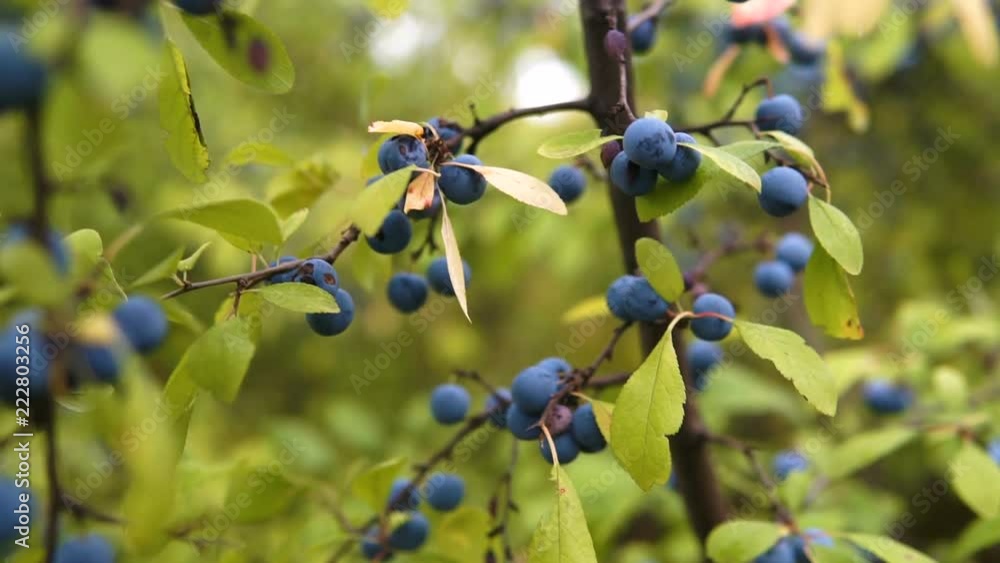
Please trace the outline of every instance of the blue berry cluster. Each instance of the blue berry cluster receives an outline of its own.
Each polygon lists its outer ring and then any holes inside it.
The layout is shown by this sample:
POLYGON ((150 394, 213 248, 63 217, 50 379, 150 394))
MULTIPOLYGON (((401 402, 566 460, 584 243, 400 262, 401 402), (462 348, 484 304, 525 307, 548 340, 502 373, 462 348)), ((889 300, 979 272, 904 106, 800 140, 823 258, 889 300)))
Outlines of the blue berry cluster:
MULTIPOLYGON (((398 310, 403 313, 412 313, 418 310, 426 303, 430 289, 445 297, 451 297, 455 295, 454 288, 448 270, 446 258, 440 257, 433 260, 429 265, 424 276, 412 273, 397 273, 391 278, 387 287, 387 292, 390 303, 398 310)), ((463 260, 463 270, 466 287, 471 280, 471 267, 463 260)))
POLYGON ((775 259, 759 263, 756 267, 754 273, 754 282, 758 291, 765 296, 775 298, 783 295, 789 292, 797 274, 803 271, 813 251, 813 243, 806 237, 799 233, 793 232, 785 235, 779 240, 775 248, 775 259))
MULTIPOLYGON (((355 313, 355 306, 351 295, 339 285, 340 280, 334 266, 322 259, 315 258, 303 261, 299 266, 290 270, 276 274, 269 279, 270 283, 283 283, 292 282, 309 284, 320 288, 332 295, 341 310, 337 313, 306 313, 306 322, 314 332, 323 336, 332 336, 340 334, 347 330, 353 321, 355 313)), ((284 256, 271 266, 297 261, 295 257, 284 256)))
POLYGON ((390 531, 385 531, 377 525, 370 528, 366 533, 361 545, 362 554, 368 559, 385 561, 391 558, 396 551, 415 551, 424 545, 430 533, 430 523, 427 517, 419 511, 423 499, 435 510, 441 512, 450 512, 459 507, 465 497, 465 482, 460 476, 447 473, 431 474, 422 488, 415 486, 409 479, 399 478, 392 483, 387 504, 392 511, 406 513, 408 517, 405 522, 396 526, 390 531))
POLYGON ((702 155, 697 150, 677 143, 696 144, 696 140, 688 133, 675 133, 668 123, 654 117, 646 117, 633 121, 625 131, 621 146, 615 140, 602 149, 602 159, 609 170, 611 181, 618 189, 631 196, 640 196, 650 193, 656 186, 660 177, 668 183, 685 182, 694 176, 701 163, 702 155))

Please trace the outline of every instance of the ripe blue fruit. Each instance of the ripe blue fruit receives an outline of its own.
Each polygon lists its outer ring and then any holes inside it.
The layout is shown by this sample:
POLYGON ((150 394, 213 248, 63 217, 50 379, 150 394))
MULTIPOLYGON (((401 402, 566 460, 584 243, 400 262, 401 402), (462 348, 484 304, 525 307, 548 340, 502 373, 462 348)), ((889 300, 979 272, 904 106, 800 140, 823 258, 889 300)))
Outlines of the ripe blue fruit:
POLYGON ((332 294, 339 288, 339 278, 334 267, 323 259, 308 259, 295 270, 292 277, 292 281, 314 285, 323 289, 332 294))
POLYGON ((626 321, 638 321, 651 322, 662 318, 666 315, 669 305, 663 298, 658 295, 646 279, 639 276, 625 275, 615 280, 608 289, 606 296, 609 308, 616 317, 626 321))
POLYGON ((708 375, 711 370, 723 360, 723 351, 716 343, 695 339, 690 342, 686 349, 686 357, 694 379, 694 388, 700 391, 706 388, 709 380, 708 375))
POLYGON ((588 402, 578 407, 573 415, 573 419, 571 430, 573 438, 579 446, 582 451, 589 453, 597 452, 605 448, 606 444, 605 438, 598 427, 592 404, 588 402))
POLYGON ((582 171, 575 166, 563 165, 555 169, 550 176, 548 183, 565 203, 571 203, 580 197, 586 188, 586 178, 582 171))
POLYGON ((419 512, 413 512, 408 520, 390 533, 388 540, 388 545, 393 549, 408 551, 416 550, 422 546, 425 542, 429 533, 429 523, 426 517, 419 512))
POLYGON ((28 362, 29 393, 32 399, 32 417, 36 423, 45 418, 35 410, 45 405, 48 391, 49 367, 51 363, 42 351, 52 345, 51 339, 43 335, 43 314, 37 310, 28 310, 17 315, 0 334, 0 398, 13 405, 18 396, 24 396, 22 391, 19 395, 17 379, 25 376, 23 362, 18 362, 19 353, 17 340, 20 336, 23 340, 22 332, 16 328, 21 325, 28 325, 31 347, 28 362))
POLYGON ((27 107, 39 103, 45 91, 49 72, 43 62, 32 55, 19 38, 19 30, 10 25, 5 25, 0 28, 0 75, 3 79, 0 83, 0 113, 10 109, 27 107))
POLYGON ((134 348, 141 353, 147 353, 158 347, 165 340, 168 330, 168 324, 166 316, 160 304, 155 300, 142 296, 133 296, 117 307, 112 314, 121 331, 134 348))
POLYGON ((758 105, 755 116, 756 125, 762 130, 779 130, 792 135, 796 135, 802 127, 804 119, 802 109, 798 101, 793 97, 787 94, 781 94, 764 100, 758 105))
POLYGON ((864 400, 868 407, 877 414, 896 414, 904 411, 913 403, 913 394, 907 387, 898 386, 889 380, 877 379, 867 382, 864 388, 864 400))
POLYGON ((425 496, 429 505, 439 511, 449 511, 453 510, 459 506, 464 498, 465 490, 464 480, 459 476, 451 474, 438 473, 429 477, 425 490, 425 496))
MULTIPOLYGON (((54 230, 49 230, 46 235, 46 242, 45 247, 55 265, 58 272, 63 273, 68 273, 70 266, 70 256, 67 248, 60 233, 54 230)), ((6 239, 3 245, 22 243, 32 239, 32 234, 29 226, 23 223, 19 223, 10 226, 6 234, 6 239)))
POLYGON ((428 120, 428 124, 432 126, 437 131, 440 138, 446 142, 460 134, 460 128, 457 123, 445 120, 439 117, 435 117, 428 120))
POLYGON ((754 563, 796 563, 796 556, 794 546, 787 537, 781 539, 767 551, 763 554, 754 559, 754 563))
POLYGON ((388 561, 392 559, 392 555, 388 548, 382 546, 379 542, 379 530, 377 526, 372 526, 366 533, 362 541, 361 548, 363 556, 369 560, 374 560, 378 558, 381 561, 388 561))
MULTIPOLYGON (((441 257, 432 261, 428 267, 427 273, 427 277, 429 284, 432 289, 440 294, 447 296, 454 296, 454 289, 448 271, 446 258, 441 257)), ((466 286, 468 286, 471 279, 471 269, 468 264, 463 259, 463 267, 466 286)))
POLYGON ((442 424, 454 424, 462 421, 468 413, 471 401, 470 395, 464 387, 454 384, 444 384, 436 387, 433 391, 431 397, 431 408, 432 414, 436 421, 442 424))
POLYGON ((675 135, 671 127, 665 122, 657 118, 645 117, 637 120, 630 124, 625 132, 623 141, 624 151, 630 160, 642 167, 654 170, 667 165, 675 156, 677 149, 675 135))
POLYGON ((103 537, 96 534, 90 534, 64 541, 57 549, 54 558, 54 563, 114 563, 116 558, 113 546, 103 537))
POLYGON ((809 461, 801 454, 793 450, 786 450, 778 453, 772 461, 772 465, 775 475, 779 481, 786 479, 792 472, 804 471, 809 468, 809 461))
POLYGON ((801 234, 796 232, 791 232, 783 236, 778 242, 776 246, 776 258, 786 264, 795 272, 801 272, 806 266, 814 248, 813 244, 808 238, 801 234))
POLYGON ((765 296, 775 298, 785 294, 790 290, 794 282, 795 272, 785 263, 778 260, 761 262, 757 265, 754 272, 754 282, 757 289, 765 296))
POLYGON ((419 309, 426 301, 428 294, 428 285, 425 277, 411 273, 397 273, 390 280, 387 287, 387 291, 390 302, 395 308, 404 313, 411 313, 419 309))
MULTIPOLYGON (((487 183, 485 177, 477 171, 460 166, 442 166, 441 175, 438 181, 438 185, 448 200, 460 205, 470 204, 480 199, 485 193, 487 183)), ((471 165, 481 166, 482 162, 475 155, 466 154, 455 157, 454 162, 471 165)))
POLYGON ((8 553, 13 545, 13 540, 20 536, 14 528, 20 525, 18 521, 21 514, 35 515, 33 498, 30 489, 16 486, 14 480, 2 479, 0 483, 0 539, 2 543, 0 547, 0 554, 8 553), (20 497, 22 494, 27 495, 29 500, 23 504, 20 497))
POLYGON ((83 355, 91 374, 98 380, 105 383, 113 383, 117 382, 120 372, 120 360, 116 351, 112 346, 93 345, 89 344, 82 347, 83 355))
MULTIPOLYGON (((273 275, 269 278, 269 282, 275 284, 280 283, 284 283, 293 281, 298 270, 297 269, 293 269, 273 275)), ((284 256, 269 265, 273 267, 287 263, 297 261, 297 258, 293 256, 284 256)), ((334 285, 336 285, 336 279, 334 279, 334 285)))
POLYGON ((221 0, 174 0, 174 3, 182 10, 193 15, 205 15, 215 13, 219 7, 221 0))
POLYGON ((392 510, 403 511, 416 510, 420 504, 420 496, 417 487, 411 487, 406 495, 402 495, 403 491, 409 487, 411 480, 404 478, 397 478, 392 483, 387 503, 392 510))
POLYGON ((427 149, 421 140, 409 135, 399 135, 387 139, 380 147, 377 157, 379 166, 384 175, 406 167, 410 165, 414 165, 420 168, 429 168, 427 149))
POLYGON ((536 415, 541 413, 545 408, 550 398, 557 392, 558 378, 547 370, 537 367, 529 367, 518 374, 515 378, 511 387, 513 403, 523 412, 536 415))
POLYGON ((572 366, 566 359, 559 357, 550 357, 542 360, 536 364, 536 367, 544 369, 555 375, 572 371, 572 366))
POLYGON ((758 198, 761 206, 768 214, 777 217, 784 217, 794 212, 804 204, 808 197, 807 181, 802 174, 796 170, 788 167, 780 166, 770 170, 761 176, 762 188, 758 198))
MULTIPOLYGON (((678 145, 676 153, 673 159, 665 166, 659 168, 658 171, 661 176, 672 182, 683 182, 693 177, 701 163, 702 159, 702 154, 696 150, 688 147, 678 145)), ((686 133, 680 132, 675 135, 676 142, 680 143, 697 144, 696 138, 686 133)))
POLYGON ((499 388, 486 399, 485 408, 488 411, 497 411, 490 416, 490 420, 493 425, 498 428, 502 428, 506 426, 507 411, 512 400, 512 396, 510 390, 505 388, 499 388), (502 407, 500 405, 507 405, 502 407))
POLYGON ((506 416, 506 424, 508 428, 515 437, 521 440, 530 440, 537 439, 541 434, 538 414, 533 415, 524 413, 515 402, 508 408, 506 416))
POLYGON ((799 65, 813 65, 821 61, 825 53, 825 44, 807 38, 792 27, 787 18, 777 18, 774 22, 778 35, 788 52, 792 63, 799 65))
MULTIPOLYGON (((729 334, 732 328, 732 322, 721 318, 707 316, 705 317, 692 319, 691 328, 693 333, 702 340, 715 341, 721 340, 729 334)), ((735 318, 735 311, 729 300, 722 296, 714 293, 705 293, 694 301, 692 309, 695 314, 712 313, 731 318, 735 318)))
POLYGON ((630 37, 631 39, 632 49, 635 54, 644 54, 651 50, 656 41, 657 30, 655 18, 650 18, 639 24, 631 33, 630 37))
POLYGON ((641 167, 630 160, 625 152, 619 152, 612 161, 610 169, 610 177, 614 185, 623 192, 633 197, 646 194, 654 190, 657 180, 657 174, 656 170, 641 167))
MULTIPOLYGON (((553 437, 553 440, 560 464, 567 464, 576 459, 580 452, 580 448, 570 432, 553 437)), ((543 458, 550 463, 554 463, 549 444, 548 439, 542 439, 540 449, 543 458)))
POLYGON ((378 232, 373 236, 367 238, 368 245, 376 252, 382 254, 395 254, 405 249, 411 240, 413 231, 409 218, 401 210, 393 209, 385 218, 378 232))
POLYGON ((994 438, 987 446, 987 451, 991 458, 998 464, 1000 464, 1000 438, 994 438))
POLYGON ((355 313, 355 305, 350 295, 342 289, 336 289, 332 294, 340 309, 339 313, 306 313, 306 319, 308 324, 313 331, 322 336, 333 336, 343 333, 352 323, 355 313))

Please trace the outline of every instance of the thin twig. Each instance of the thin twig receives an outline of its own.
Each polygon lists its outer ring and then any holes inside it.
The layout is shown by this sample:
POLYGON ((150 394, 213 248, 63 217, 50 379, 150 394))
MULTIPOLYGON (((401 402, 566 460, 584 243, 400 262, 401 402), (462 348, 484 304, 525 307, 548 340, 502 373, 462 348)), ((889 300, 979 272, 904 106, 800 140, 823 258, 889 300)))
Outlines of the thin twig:
POLYGON ((662 13, 666 9, 673 4, 673 0, 657 0, 647 5, 640 11, 635 14, 629 19, 628 26, 629 33, 633 32, 642 24, 651 19, 658 18, 662 13))
POLYGON ((729 436, 714 434, 704 431, 703 437, 711 442, 728 447, 737 451, 745 457, 759 480, 766 490, 779 520, 794 530, 798 529, 791 512, 781 499, 777 491, 777 485, 762 465, 757 457, 755 449, 750 445, 738 439, 729 436))
MULTIPOLYGON (((311 258, 287 262, 271 267, 256 271, 197 282, 188 282, 183 286, 163 295, 161 299, 170 299, 189 292, 210 287, 228 284, 242 284, 245 289, 249 289, 258 283, 277 274, 293 270, 311 258)), ((353 243, 359 239, 360 229, 352 224, 343 234, 337 245, 326 255, 313 257, 324 260, 332 264, 336 262, 337 258, 353 243)))
POLYGON ((466 138, 471 139, 472 143, 468 149, 468 153, 473 153, 481 140, 505 124, 520 118, 541 115, 548 113, 563 111, 578 111, 591 112, 591 103, 588 97, 581 99, 534 107, 508 110, 483 120, 477 120, 473 126, 466 128, 446 143, 450 150, 456 150, 466 138))

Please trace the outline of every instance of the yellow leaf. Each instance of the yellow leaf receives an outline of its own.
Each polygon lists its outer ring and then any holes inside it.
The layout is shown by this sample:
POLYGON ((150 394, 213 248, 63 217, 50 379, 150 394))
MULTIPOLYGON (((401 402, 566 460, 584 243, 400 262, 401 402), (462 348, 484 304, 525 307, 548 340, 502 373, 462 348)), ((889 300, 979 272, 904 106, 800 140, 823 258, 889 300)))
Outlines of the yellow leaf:
POLYGON ((387 133, 411 135, 418 138, 422 138, 424 129, 422 125, 411 122, 399 120, 393 120, 391 121, 377 121, 372 123, 368 129, 368 133, 387 133))
POLYGON ((523 203, 561 215, 567 215, 568 211, 565 204, 555 191, 544 182, 527 174, 514 170, 495 167, 472 165, 451 161, 443 165, 461 166, 474 170, 484 176, 487 181, 502 192, 523 203))
POLYGON ((445 248, 447 265, 454 293, 467 319, 471 322, 468 310, 466 295, 464 268, 457 241, 445 204, 445 198, 441 198, 442 207, 441 211, 442 215, 441 235, 445 248))
POLYGON ((994 18, 987 0, 952 0, 955 12, 965 38, 975 59, 984 66, 994 66, 998 58, 998 41, 994 18))
POLYGON ((409 184, 404 205, 404 212, 408 212, 411 210, 423 210, 428 208, 433 204, 435 183, 434 176, 430 172, 417 174, 416 178, 409 184))

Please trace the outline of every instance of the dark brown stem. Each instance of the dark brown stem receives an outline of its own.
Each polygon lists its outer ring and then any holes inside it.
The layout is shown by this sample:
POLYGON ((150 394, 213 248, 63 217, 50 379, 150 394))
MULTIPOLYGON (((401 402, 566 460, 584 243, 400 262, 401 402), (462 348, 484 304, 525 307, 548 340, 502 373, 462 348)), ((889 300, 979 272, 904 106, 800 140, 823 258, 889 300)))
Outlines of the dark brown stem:
POLYGON ((512 563, 515 559, 511 542, 509 526, 510 515, 518 509, 513 500, 513 476, 518 462, 519 444, 518 439, 512 439, 510 459, 507 468, 498 481, 497 489, 490 501, 491 512, 499 512, 499 519, 495 513, 492 514, 496 524, 490 532, 490 537, 500 536, 503 550, 503 562, 512 563))
POLYGON ((476 371, 458 369, 453 372, 458 378, 471 380, 480 386, 492 395, 496 395, 498 389, 494 385, 485 379, 481 374, 476 371))
MULTIPOLYGON (((229 284, 236 284, 244 289, 248 289, 276 274, 293 270, 297 268, 309 258, 285 263, 272 267, 247 273, 234 275, 198 282, 190 282, 162 296, 161 299, 170 299, 189 292, 210 287, 229 284)), ((337 245, 326 255, 314 257, 333 264, 350 245, 358 240, 360 233, 358 227, 352 225, 343 234, 337 245)))
POLYGON ((562 111, 576 111, 591 112, 591 106, 589 98, 582 99, 529 108, 513 109, 498 114, 483 120, 477 120, 472 126, 465 129, 447 142, 448 147, 453 150, 459 147, 464 139, 471 139, 472 143, 468 150, 469 154, 474 152, 481 140, 505 124, 521 118, 562 111))
MULTIPOLYGON (((685 412, 684 421, 678 433, 670 441, 674 468, 693 529, 703 543, 711 530, 727 519, 728 508, 714 470, 705 440, 698 436, 703 426, 696 396, 689 392, 685 412)), ((614 110, 619 98, 619 64, 606 53, 603 45, 605 36, 609 30, 609 21, 616 21, 620 29, 625 19, 625 0, 581 0, 581 12, 592 93, 592 105, 596 120, 607 134, 622 134, 629 123, 628 117, 614 110)), ((633 246, 639 238, 650 237, 659 240, 659 229, 655 222, 641 223, 636 213, 634 199, 619 190, 609 187, 609 191, 626 272, 634 272, 638 266, 633 246)), ((650 353, 662 337, 666 326, 642 322, 639 329, 644 353, 650 353)), ((680 332, 674 331, 673 341, 687 386, 693 388, 692 376, 686 366, 680 332)), ((629 79, 629 105, 633 108, 631 59, 628 55, 625 61, 626 75, 629 79)))
POLYGON ((48 215, 47 210, 53 187, 52 183, 48 176, 45 163, 44 148, 42 136, 42 122, 41 107, 33 106, 26 110, 26 117, 27 121, 25 135, 26 146, 28 150, 29 166, 33 178, 34 188, 34 206, 32 218, 30 224, 32 236, 41 244, 43 248, 47 248, 48 215))

